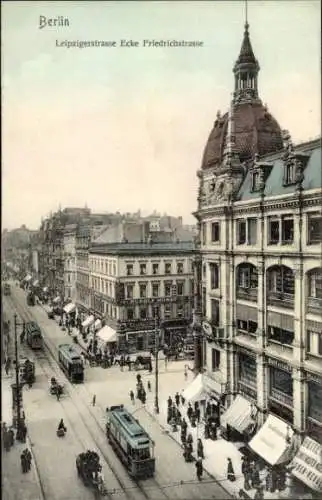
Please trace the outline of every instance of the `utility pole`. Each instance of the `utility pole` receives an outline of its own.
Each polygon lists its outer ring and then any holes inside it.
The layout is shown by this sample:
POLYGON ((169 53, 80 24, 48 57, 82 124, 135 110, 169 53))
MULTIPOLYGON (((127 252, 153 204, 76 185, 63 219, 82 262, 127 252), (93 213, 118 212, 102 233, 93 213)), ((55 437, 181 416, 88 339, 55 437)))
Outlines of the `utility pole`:
POLYGON ((156 414, 159 414, 159 383, 158 362, 159 350, 159 338, 158 321, 157 310, 155 310, 155 404, 154 409, 156 414))
POLYGON ((21 432, 22 425, 21 418, 22 396, 22 387, 20 383, 19 376, 19 366, 18 345, 17 330, 18 326, 22 326, 24 332, 25 328, 25 324, 24 322, 21 324, 17 322, 17 316, 15 313, 14 318, 14 326, 15 348, 15 384, 12 384, 13 398, 13 408, 16 408, 17 415, 16 419, 17 437, 18 441, 22 439, 21 432))

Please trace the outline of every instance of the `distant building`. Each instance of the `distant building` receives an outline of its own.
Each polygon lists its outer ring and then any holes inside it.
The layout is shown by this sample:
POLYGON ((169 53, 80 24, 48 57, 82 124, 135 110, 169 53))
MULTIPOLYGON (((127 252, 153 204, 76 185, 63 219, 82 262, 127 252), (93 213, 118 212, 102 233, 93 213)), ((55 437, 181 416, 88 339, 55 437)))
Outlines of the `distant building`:
POLYGON ((120 350, 131 352, 150 349, 155 345, 155 327, 162 324, 163 339, 167 344, 175 343, 177 338, 186 336, 188 327, 192 319, 193 295, 193 279, 192 263, 194 255, 194 245, 192 241, 185 242, 143 243, 139 242, 125 243, 109 243, 101 244, 96 241, 89 250, 90 287, 92 292, 90 313, 102 320, 116 332, 120 350))

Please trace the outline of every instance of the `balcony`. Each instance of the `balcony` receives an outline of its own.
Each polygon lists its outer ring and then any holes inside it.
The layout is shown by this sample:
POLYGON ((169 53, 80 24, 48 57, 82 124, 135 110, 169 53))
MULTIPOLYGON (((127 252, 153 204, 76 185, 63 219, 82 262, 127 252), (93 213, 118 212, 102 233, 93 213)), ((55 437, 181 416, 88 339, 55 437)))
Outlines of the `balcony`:
POLYGON ((308 297, 307 307, 307 311, 308 313, 315 314, 321 316, 322 306, 322 299, 318 298, 310 297, 308 297))
POLYGON ((291 344, 287 344, 279 342, 275 340, 270 339, 269 338, 268 343, 266 350, 266 354, 279 357, 287 362, 288 362, 292 361, 293 357, 293 345, 291 344))
POLYGON ((267 294, 267 305, 274 306, 282 308, 293 309, 294 307, 294 295, 282 292, 276 292, 268 291, 267 294))
POLYGON ((253 302, 257 302, 257 298, 258 294, 257 288, 239 288, 241 287, 237 288, 236 295, 237 299, 239 299, 253 302))
POLYGON ((277 402, 292 409, 293 409, 293 396, 291 396, 277 389, 272 387, 270 391, 270 393, 269 398, 276 401, 277 402))

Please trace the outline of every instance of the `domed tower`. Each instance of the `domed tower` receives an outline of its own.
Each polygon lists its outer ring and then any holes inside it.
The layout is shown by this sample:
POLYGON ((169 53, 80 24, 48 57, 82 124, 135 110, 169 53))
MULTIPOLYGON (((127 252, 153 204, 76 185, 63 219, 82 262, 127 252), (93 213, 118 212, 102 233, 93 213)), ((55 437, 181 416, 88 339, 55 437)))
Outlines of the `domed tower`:
MULTIPOLYGON (((258 90, 258 75, 260 67, 252 48, 249 33, 249 25, 246 21, 241 49, 237 60, 233 68, 235 83, 231 106, 231 111, 234 121, 234 130, 235 150, 238 155, 240 162, 248 162, 255 154, 264 155, 281 150, 283 146, 282 133, 280 126, 264 105, 259 97, 258 90)), ((218 111, 216 120, 205 147, 201 166, 202 170, 219 167, 223 161, 227 140, 229 116, 228 112, 221 116, 218 111)))

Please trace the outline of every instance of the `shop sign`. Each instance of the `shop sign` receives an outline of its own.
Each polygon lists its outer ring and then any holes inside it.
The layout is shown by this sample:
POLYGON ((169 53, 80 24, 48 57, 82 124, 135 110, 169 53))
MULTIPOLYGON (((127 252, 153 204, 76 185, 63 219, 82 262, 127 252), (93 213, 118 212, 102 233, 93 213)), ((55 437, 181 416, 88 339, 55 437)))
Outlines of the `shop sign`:
POLYGON ((240 353, 243 354, 249 357, 251 357, 255 359, 256 359, 256 354, 249 350, 248 350, 245 348, 238 346, 237 350, 239 354, 240 353))
POLYGON ((306 379, 307 377, 307 381, 317 383, 317 384, 322 386, 322 377, 319 376, 311 373, 308 373, 306 379))
POLYGON ((241 395, 252 398, 253 400, 257 401, 257 391, 250 387, 248 385, 241 381, 239 381, 238 384, 238 391, 241 395))
POLYGON ((273 358, 268 358, 267 362, 268 364, 269 365, 279 369, 283 371, 285 371, 289 373, 292 373, 292 367, 285 363, 280 361, 273 358))

